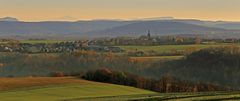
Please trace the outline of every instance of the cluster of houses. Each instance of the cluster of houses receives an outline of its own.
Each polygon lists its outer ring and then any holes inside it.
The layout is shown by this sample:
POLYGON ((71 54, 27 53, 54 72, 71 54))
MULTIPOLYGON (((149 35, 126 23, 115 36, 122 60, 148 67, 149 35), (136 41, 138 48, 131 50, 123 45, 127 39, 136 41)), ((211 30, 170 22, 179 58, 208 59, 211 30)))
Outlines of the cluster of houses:
POLYGON ((124 45, 166 45, 183 44, 201 44, 204 40, 205 42, 204 38, 196 36, 186 37, 177 36, 173 35, 161 36, 152 36, 150 31, 147 31, 149 32, 145 35, 144 35, 137 37, 125 37, 107 38, 99 40, 92 41, 94 44, 105 45, 119 46, 124 45))
POLYGON ((109 46, 95 45, 94 46, 92 42, 80 41, 66 41, 68 42, 50 43, 39 43, 35 44, 25 43, 18 43, 12 44, 14 43, 6 43, 0 44, 0 52, 11 52, 28 53, 59 53, 68 52, 72 52, 80 50, 92 51, 101 52, 115 52, 115 53, 119 52, 123 52, 123 50, 121 48, 117 47, 109 46))
POLYGON ((208 43, 206 44, 213 43, 239 43, 240 39, 206 39, 199 37, 189 37, 169 36, 151 36, 151 34, 149 30, 147 34, 148 35, 143 35, 137 38, 129 37, 124 37, 108 38, 104 38, 92 40, 76 41, 69 41, 54 43, 40 43, 34 44, 26 43, 22 43, 17 40, 5 39, 0 39, 0 52, 9 52, 30 53, 54 53, 71 52, 81 50, 91 51, 102 52, 113 52, 118 53, 123 51, 120 47, 116 47, 114 46, 129 45, 163 45, 184 44, 203 44, 208 43))
POLYGON ((202 39, 197 37, 193 38, 178 37, 174 36, 158 36, 150 37, 149 35, 145 36, 144 35, 137 38, 129 37, 124 37, 108 38, 100 40, 96 40, 95 44, 106 45, 118 46, 125 45, 165 45, 182 44, 190 44, 201 43, 202 41, 202 39))

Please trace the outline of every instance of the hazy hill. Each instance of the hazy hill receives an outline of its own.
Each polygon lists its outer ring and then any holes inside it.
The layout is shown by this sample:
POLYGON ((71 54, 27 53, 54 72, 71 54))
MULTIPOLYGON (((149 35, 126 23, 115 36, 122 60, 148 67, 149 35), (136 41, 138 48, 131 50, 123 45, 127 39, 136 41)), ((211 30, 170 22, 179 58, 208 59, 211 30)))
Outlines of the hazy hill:
POLYGON ((211 27, 220 28, 234 30, 240 30, 240 22, 236 22, 222 21, 205 21, 193 19, 174 19, 171 21, 175 21, 185 23, 191 24, 204 26, 211 27))
POLYGON ((14 21, 15 22, 19 20, 17 18, 9 17, 3 17, 5 18, 0 18, 0 21, 14 21))
POLYGON ((88 21, 70 22, 30 22, 14 22, 0 21, 0 34, 66 34, 77 33, 81 33, 79 34, 85 33, 89 31, 97 30, 101 30, 118 26, 123 25, 127 22, 113 21, 88 21))
POLYGON ((210 34, 207 36, 221 38, 232 37, 237 38, 235 37, 240 37, 239 32, 240 34, 240 24, 237 22, 204 21, 192 19, 177 19, 166 17, 168 18, 150 18, 125 21, 123 20, 93 20, 85 21, 69 22, 57 21, 35 22, 23 22, 13 18, 10 17, 6 18, 0 18, 0 37, 7 36, 16 36, 24 38, 28 38, 29 36, 34 37, 49 38, 50 36, 53 38, 58 38, 75 37, 73 38, 86 36, 91 37, 99 37, 130 36, 138 36, 146 34, 147 30, 151 30, 151 33, 155 35, 178 35, 182 34, 184 35, 210 34))
POLYGON ((235 32, 233 31, 220 28, 216 28, 203 26, 191 24, 184 23, 176 21, 169 21, 165 20, 167 21, 142 21, 135 23, 130 24, 122 26, 116 27, 109 29, 106 30, 93 32, 95 34, 103 34, 115 36, 120 35, 145 35, 147 30, 151 30, 152 33, 158 35, 166 35, 170 34, 174 35, 179 34, 215 34, 226 33, 235 32))
POLYGON ((224 23, 216 24, 215 27, 221 28, 232 29, 239 30, 240 28, 240 22, 228 22, 224 23))

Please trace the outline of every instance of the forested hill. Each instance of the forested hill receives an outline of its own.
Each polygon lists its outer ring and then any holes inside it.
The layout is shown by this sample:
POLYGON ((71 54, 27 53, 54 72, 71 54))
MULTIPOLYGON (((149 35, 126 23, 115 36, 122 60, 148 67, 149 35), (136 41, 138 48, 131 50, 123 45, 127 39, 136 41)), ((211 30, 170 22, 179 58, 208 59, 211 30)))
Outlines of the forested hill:
POLYGON ((224 47, 212 48, 204 49, 193 53, 180 60, 172 61, 168 63, 162 64, 157 63, 148 71, 156 71, 152 73, 154 76, 159 75, 159 76, 165 73, 173 75, 182 79, 196 81, 209 82, 217 84, 240 88, 239 83, 240 85, 240 78, 239 80, 240 74, 240 47, 229 46, 228 47, 224 47))

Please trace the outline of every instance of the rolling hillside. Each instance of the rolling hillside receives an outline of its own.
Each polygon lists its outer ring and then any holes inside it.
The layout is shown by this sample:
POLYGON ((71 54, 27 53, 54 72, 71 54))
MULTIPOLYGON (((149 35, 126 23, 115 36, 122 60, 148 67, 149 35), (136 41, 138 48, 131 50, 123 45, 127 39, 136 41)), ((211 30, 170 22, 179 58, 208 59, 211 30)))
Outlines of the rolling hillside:
POLYGON ((0 95, 2 101, 11 101, 15 100, 20 101, 56 101, 77 100, 93 98, 100 97, 123 96, 139 95, 146 94, 156 94, 156 93, 131 87, 109 84, 92 82, 84 80, 80 80, 75 78, 67 77, 61 78, 40 77, 36 78, 0 78, 0 83, 1 81, 0 88, 1 88, 0 95))
POLYGON ((110 84, 100 83, 83 80, 78 79, 70 77, 55 78, 49 77, 31 77, 27 78, 0 78, 0 93, 1 101, 127 101, 131 100, 138 101, 160 101, 158 100, 165 101, 174 101, 179 100, 183 101, 198 100, 212 100, 216 101, 223 100, 239 100, 240 98, 239 92, 218 92, 184 93, 157 93, 130 87, 123 86, 110 84))

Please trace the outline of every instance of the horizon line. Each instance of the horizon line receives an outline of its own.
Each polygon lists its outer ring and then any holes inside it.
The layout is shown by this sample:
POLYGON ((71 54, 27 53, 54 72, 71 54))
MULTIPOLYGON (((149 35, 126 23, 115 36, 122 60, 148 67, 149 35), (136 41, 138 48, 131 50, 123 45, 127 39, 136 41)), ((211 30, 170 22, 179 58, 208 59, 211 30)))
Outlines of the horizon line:
POLYGON ((50 20, 52 19, 46 20, 23 20, 16 17, 8 16, 1 16, 0 19, 7 18, 14 18, 18 20, 15 22, 56 22, 54 21, 59 22, 70 22, 87 21, 105 21, 103 20, 109 21, 107 20, 112 21, 139 21, 137 20, 142 21, 140 20, 144 21, 148 21, 161 20, 196 20, 205 21, 222 22, 240 22, 240 20, 216 20, 218 19, 214 20, 209 19, 193 18, 180 17, 166 16, 161 16, 151 17, 147 17, 131 18, 102 18, 86 19, 77 19, 77 18, 73 20, 67 19, 62 19, 50 20))

